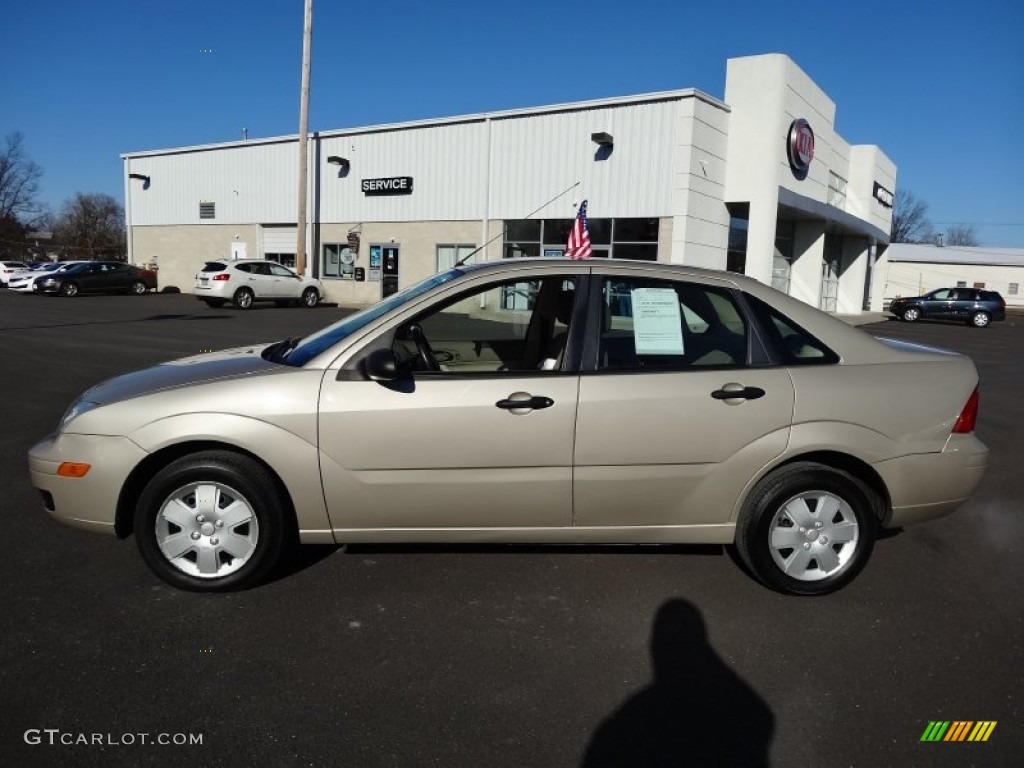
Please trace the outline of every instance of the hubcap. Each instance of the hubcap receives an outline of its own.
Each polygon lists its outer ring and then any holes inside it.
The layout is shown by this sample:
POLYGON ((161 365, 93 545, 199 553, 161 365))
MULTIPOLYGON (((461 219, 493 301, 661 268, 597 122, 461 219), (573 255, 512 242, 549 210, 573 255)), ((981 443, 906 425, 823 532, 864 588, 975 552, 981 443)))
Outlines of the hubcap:
POLYGON ((851 507, 841 498, 825 491, 810 491, 795 496, 780 506, 772 520, 769 531, 769 547, 773 561, 786 575, 801 581, 818 581, 842 572, 847 566, 856 548, 859 537, 859 525, 851 507))
POLYGON ((249 307, 251 303, 252 299, 251 295, 247 292, 242 292, 239 297, 239 304, 243 307, 249 307))
POLYGON ((975 316, 974 321, 975 325, 981 327, 987 325, 988 321, 988 316, 981 314, 975 316))
POLYGON ((187 485, 170 494, 164 502, 156 518, 155 529, 157 543, 163 555, 171 565, 189 576, 206 579, 220 578, 238 570, 252 557, 258 543, 259 527, 251 505, 243 495, 228 486, 215 482, 201 482, 187 485))

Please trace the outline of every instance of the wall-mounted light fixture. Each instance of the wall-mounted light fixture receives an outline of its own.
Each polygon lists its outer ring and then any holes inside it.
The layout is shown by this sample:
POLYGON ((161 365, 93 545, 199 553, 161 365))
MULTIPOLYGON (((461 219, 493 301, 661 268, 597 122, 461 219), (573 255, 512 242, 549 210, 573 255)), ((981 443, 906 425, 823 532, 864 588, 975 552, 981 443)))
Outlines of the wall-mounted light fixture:
POLYGON ((143 189, 149 189, 151 179, 150 176, 138 173, 129 173, 129 179, 135 179, 143 181, 143 189))
POLYGON ((339 166, 339 169, 343 172, 347 171, 350 167, 350 162, 347 158, 335 155, 327 156, 327 162, 330 164, 339 166))
POLYGON ((595 132, 591 134, 591 140, 595 143, 602 147, 612 147, 614 142, 612 135, 606 132, 595 132))

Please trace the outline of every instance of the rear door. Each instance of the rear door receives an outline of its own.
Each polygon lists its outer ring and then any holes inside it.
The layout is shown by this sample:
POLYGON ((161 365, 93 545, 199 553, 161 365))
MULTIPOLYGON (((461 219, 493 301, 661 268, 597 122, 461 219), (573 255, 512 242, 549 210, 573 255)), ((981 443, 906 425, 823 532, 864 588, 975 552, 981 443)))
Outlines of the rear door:
POLYGON ((749 365, 751 330, 727 282, 654 279, 641 274, 603 278, 595 286, 602 312, 590 315, 586 337, 588 349, 580 382, 574 477, 574 524, 578 526, 708 526, 711 541, 727 532, 734 504, 745 483, 786 448, 794 404, 793 385, 787 369, 749 365))

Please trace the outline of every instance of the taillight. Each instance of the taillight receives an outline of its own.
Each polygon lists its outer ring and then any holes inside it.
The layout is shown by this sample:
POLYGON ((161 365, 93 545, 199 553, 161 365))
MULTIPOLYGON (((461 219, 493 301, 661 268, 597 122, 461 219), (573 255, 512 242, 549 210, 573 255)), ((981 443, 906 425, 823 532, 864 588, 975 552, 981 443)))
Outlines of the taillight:
POLYGON ((962 410, 953 427, 952 433, 957 434, 969 433, 974 431, 976 423, 979 404, 979 392, 976 387, 962 410))
POLYGON ((215 281, 227 281, 230 279, 230 275, 226 273, 221 273, 214 276, 213 279, 215 281))

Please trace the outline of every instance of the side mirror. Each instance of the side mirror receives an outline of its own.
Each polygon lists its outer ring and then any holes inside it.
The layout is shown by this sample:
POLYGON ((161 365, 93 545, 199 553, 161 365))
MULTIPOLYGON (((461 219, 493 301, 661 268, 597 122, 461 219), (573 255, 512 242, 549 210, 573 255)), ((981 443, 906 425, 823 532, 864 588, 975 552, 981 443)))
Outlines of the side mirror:
POLYGON ((391 382, 396 380, 400 377, 397 357, 391 349, 377 349, 369 354, 363 362, 363 371, 369 379, 379 382, 391 382))

